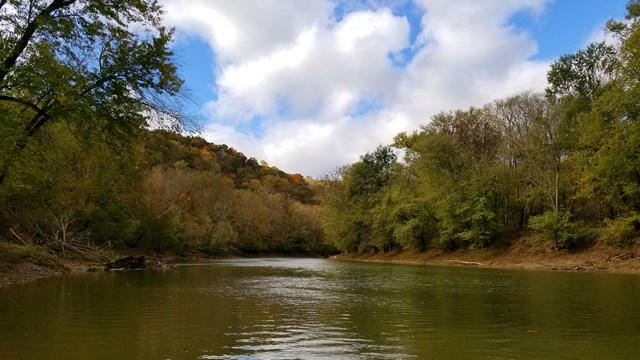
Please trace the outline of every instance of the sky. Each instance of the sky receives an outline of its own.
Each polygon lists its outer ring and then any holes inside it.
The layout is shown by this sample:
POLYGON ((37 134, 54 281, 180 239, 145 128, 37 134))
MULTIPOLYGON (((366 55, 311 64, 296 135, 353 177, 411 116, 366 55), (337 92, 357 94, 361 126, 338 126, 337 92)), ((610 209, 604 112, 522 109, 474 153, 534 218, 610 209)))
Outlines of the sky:
POLYGON ((319 177, 332 172, 337 167, 358 161, 360 156, 382 144, 390 144, 400 131, 413 132, 439 112, 479 106, 524 91, 542 91, 546 86, 546 73, 551 63, 560 56, 577 51, 591 42, 606 39, 603 27, 607 20, 624 18, 626 0, 236 0, 160 0, 165 8, 165 23, 176 28, 176 38, 173 47, 182 77, 194 100, 187 109, 198 118, 202 128, 200 135, 211 142, 229 146, 287 172, 319 177))

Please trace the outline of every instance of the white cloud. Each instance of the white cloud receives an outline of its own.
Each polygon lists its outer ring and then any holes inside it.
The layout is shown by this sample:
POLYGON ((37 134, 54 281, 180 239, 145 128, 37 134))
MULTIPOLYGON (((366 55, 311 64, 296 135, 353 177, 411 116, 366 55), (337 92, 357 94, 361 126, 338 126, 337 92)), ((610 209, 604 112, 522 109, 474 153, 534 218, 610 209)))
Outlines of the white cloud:
POLYGON ((327 0, 297 1, 217 1, 195 0, 187 2, 165 0, 169 22, 184 32, 206 38, 216 55, 216 85, 218 98, 206 104, 212 120, 205 135, 214 142, 228 144, 251 156, 262 159, 286 171, 319 176, 336 166, 357 160, 358 156, 382 143, 389 143, 397 132, 414 130, 436 112, 477 105, 524 90, 545 88, 547 63, 530 60, 537 50, 537 44, 531 37, 508 23, 509 17, 517 11, 541 12, 544 7, 545 0, 419 0, 417 6, 424 11, 417 44, 410 44, 410 25, 406 17, 382 5, 355 8, 338 21, 331 16, 336 2, 327 0), (261 119, 260 137, 237 130, 238 123, 256 118, 261 119), (405 67, 394 66, 392 59, 408 49, 418 49, 405 67))
POLYGON ((611 45, 618 45, 619 41, 614 35, 606 30, 606 23, 602 23, 594 28, 589 35, 586 40, 582 45, 582 48, 584 48, 590 44, 595 43, 604 42, 611 45))
POLYGON ((269 52, 227 66, 220 70, 217 83, 219 98, 207 105, 218 120, 229 121, 247 120, 258 114, 265 116, 275 116, 282 107, 289 108, 296 116, 309 116, 321 114, 325 108, 333 108, 336 94, 350 94, 355 103, 358 98, 383 98, 398 79, 396 71, 387 57, 388 53, 400 50, 408 45, 409 25, 405 18, 394 16, 387 8, 376 11, 362 11, 351 14, 334 26, 330 23, 319 24, 302 32, 289 43, 278 47, 269 52))
POLYGON ((321 0, 280 0, 276 1, 254 0, 231 1, 227 0, 160 0, 165 8, 165 18, 168 23, 177 27, 184 32, 189 32, 202 37, 209 42, 221 62, 228 64, 244 61, 249 58, 259 57, 293 41, 303 32, 318 22, 325 23, 330 18, 331 3, 321 0))

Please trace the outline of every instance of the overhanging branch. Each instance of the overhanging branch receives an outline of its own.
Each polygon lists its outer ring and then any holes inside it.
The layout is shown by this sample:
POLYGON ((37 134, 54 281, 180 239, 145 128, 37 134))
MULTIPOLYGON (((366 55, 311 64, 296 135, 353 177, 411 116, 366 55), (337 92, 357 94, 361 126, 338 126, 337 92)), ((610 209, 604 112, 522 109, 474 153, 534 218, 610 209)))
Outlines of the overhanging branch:
POLYGON ((31 102, 27 100, 13 97, 5 95, 0 95, 0 101, 6 101, 18 103, 26 106, 37 112, 39 116, 43 117, 47 120, 51 119, 51 117, 47 112, 31 102))
MULTIPOLYGON (((39 13, 26 27, 23 33, 20 37, 7 56, 4 58, 0 67, 0 83, 3 83, 6 77, 15 65, 18 59, 22 54, 32 39, 37 29, 51 19, 54 12, 58 10, 70 6, 78 0, 53 0, 50 4, 39 13)), ((7 0, 1 0, 0 4, 4 5, 7 0)))

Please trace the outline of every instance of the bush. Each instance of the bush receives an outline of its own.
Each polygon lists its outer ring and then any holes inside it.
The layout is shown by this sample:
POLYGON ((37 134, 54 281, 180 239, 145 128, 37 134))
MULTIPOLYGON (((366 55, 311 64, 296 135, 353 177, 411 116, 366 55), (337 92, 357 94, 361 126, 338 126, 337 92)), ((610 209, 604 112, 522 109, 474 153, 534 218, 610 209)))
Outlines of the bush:
POLYGON ((555 245, 558 249, 572 249, 584 245, 588 237, 586 232, 580 225, 580 223, 570 221, 570 215, 567 211, 561 214, 557 214, 550 212, 546 212, 542 215, 534 216, 529 219, 529 227, 534 230, 541 232, 545 235, 547 239, 553 241, 555 245))
POLYGON ((480 249, 488 247, 496 239, 497 233, 496 216, 494 212, 487 208, 485 197, 466 201, 467 202, 451 203, 446 205, 444 211, 440 211, 439 218, 439 246, 448 250, 454 250, 459 248, 472 249, 480 249))
POLYGON ((634 213, 625 217, 620 217, 612 220, 608 218, 605 222, 605 226, 599 236, 599 240, 611 245, 628 246, 632 244, 634 239, 638 238, 640 235, 640 214, 634 213))

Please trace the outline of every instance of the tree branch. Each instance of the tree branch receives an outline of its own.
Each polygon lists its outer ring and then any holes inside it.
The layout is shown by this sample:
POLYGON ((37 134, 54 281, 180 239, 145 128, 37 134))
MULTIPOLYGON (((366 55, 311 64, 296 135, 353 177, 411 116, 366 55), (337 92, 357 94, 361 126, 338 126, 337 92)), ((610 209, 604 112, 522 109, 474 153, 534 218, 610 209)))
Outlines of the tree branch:
MULTIPOLYGON (((37 16, 27 25, 23 34, 13 47, 6 58, 2 61, 2 65, 0 68, 0 83, 3 83, 6 77, 15 65, 18 59, 22 54, 30 42, 37 29, 52 18, 52 13, 58 10, 70 6, 78 0, 53 0, 46 8, 39 12, 37 16)), ((7 0, 1 0, 3 6, 7 0)))
POLYGON ((51 117, 48 113, 31 102, 30 101, 5 95, 0 95, 0 101, 8 101, 18 103, 26 106, 32 109, 38 113, 38 115, 43 117, 49 120, 51 117))

